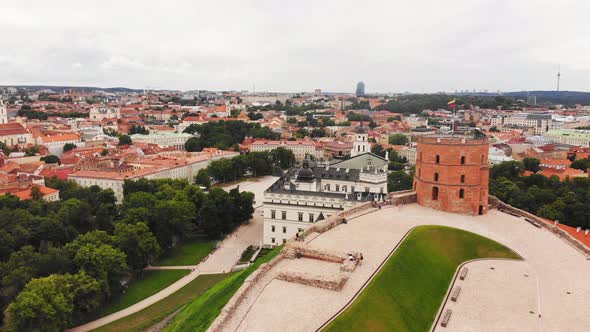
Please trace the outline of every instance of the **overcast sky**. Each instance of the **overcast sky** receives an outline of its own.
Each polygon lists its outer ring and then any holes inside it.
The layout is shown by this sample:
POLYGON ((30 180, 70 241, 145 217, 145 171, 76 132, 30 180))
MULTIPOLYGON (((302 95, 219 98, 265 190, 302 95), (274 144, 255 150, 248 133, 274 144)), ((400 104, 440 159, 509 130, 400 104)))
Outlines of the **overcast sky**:
POLYGON ((251 90, 255 84, 256 91, 309 91, 316 88, 337 92, 353 92, 357 81, 365 81, 367 92, 425 92, 482 89, 509 91, 514 90, 555 90, 557 67, 561 64, 561 90, 590 91, 590 0, 505 0, 481 1, 477 0, 445 1, 357 0, 353 1, 303 0, 296 1, 270 0, 114 1, 35 1, 0 1, 0 84, 83 85, 109 87, 228 90, 251 90))

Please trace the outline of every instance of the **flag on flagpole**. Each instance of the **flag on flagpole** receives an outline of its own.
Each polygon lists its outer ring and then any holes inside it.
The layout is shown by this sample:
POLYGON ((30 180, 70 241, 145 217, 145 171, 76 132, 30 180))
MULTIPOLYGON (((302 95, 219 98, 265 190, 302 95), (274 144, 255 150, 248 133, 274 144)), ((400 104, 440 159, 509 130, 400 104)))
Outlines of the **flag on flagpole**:
POLYGON ((454 99, 448 102, 448 106, 452 108, 455 108, 456 104, 456 99, 454 99))

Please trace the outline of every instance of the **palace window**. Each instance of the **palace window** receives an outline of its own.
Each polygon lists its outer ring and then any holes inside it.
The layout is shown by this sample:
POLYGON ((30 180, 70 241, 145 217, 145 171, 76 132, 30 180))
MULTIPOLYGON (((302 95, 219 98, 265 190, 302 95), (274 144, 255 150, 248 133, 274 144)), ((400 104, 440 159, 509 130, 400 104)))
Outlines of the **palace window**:
POLYGON ((460 189, 459 192, 459 198, 463 199, 464 197, 464 189, 460 189))
POLYGON ((438 181, 439 179, 439 174, 438 173, 434 173, 434 181, 438 181))
POLYGON ((461 156, 461 164, 464 165, 465 163, 465 156, 461 156))
POLYGON ((441 163, 440 162, 440 156, 438 155, 436 155, 435 162, 437 164, 441 163))
POLYGON ((314 220, 314 214, 313 213, 309 213, 309 222, 313 222, 314 220))
POLYGON ((439 190, 436 186, 432 188, 432 200, 438 200, 438 194, 439 190))
POLYGON ((288 227, 284 226, 282 228, 283 233, 286 233, 287 232, 287 228, 288 227))
POLYGON ((271 210, 271 219, 275 219, 276 217, 276 211, 275 210, 271 210))
POLYGON ((303 214, 304 213, 300 212, 298 214, 298 221, 301 221, 299 222, 303 221, 303 214))
POLYGON ((339 184, 336 184, 335 187, 335 191, 338 192, 339 192, 340 187, 339 184))
POLYGON ((465 176, 463 173, 461 176, 461 181, 460 179, 461 183, 463 183, 465 182, 465 176))
POLYGON ((286 211, 282 211, 282 220, 286 220, 287 219, 286 216, 287 212, 286 211))
POLYGON ((271 232, 275 232, 275 225, 272 225, 271 228, 271 232))

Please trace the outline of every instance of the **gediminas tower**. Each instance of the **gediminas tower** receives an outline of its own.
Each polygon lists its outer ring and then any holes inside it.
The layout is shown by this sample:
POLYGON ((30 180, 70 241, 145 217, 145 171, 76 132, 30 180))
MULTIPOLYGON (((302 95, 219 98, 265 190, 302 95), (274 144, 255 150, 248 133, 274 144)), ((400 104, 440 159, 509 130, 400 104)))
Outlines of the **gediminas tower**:
POLYGON ((450 136, 427 136, 418 138, 416 167, 414 179, 414 190, 416 191, 418 204, 440 210, 457 213, 476 215, 486 214, 488 207, 489 168, 488 161, 488 151, 489 147, 487 137, 479 138, 472 136, 450 136))

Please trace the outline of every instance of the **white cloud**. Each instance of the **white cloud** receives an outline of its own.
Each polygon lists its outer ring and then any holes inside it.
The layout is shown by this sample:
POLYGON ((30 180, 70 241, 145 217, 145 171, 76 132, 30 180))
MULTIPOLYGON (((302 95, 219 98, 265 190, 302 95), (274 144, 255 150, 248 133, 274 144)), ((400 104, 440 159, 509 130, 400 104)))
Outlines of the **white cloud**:
POLYGON ((213 2, 178 1, 102 1, 98 2, 62 1, 38 1, 0 3, 0 41, 0 84, 65 84, 136 87, 155 86, 177 89, 249 89, 256 83, 257 90, 282 91, 301 91, 319 88, 329 91, 353 91, 356 81, 365 80, 368 91, 430 91, 464 89, 516 90, 527 89, 553 89, 556 66, 561 63, 563 73, 562 88, 573 90, 588 90, 590 73, 589 48, 590 23, 585 16, 590 9, 590 2, 582 0, 565 0, 558 3, 546 0, 469 0, 399 2, 382 0, 348 1, 325 0, 321 1, 220 0, 213 2))

